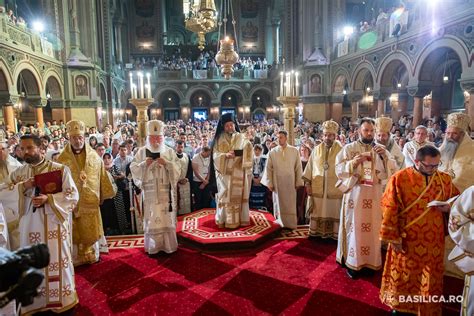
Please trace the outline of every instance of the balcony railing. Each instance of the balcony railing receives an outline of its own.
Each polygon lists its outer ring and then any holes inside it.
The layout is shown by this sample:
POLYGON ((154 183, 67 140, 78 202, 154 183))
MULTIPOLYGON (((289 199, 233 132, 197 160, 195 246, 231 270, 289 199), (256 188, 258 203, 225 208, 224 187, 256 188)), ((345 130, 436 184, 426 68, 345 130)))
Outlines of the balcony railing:
POLYGON ((47 56, 51 58, 57 59, 53 44, 40 36, 39 34, 26 27, 27 26, 22 24, 16 25, 8 21, 7 15, 3 14, 0 17, 0 36, 1 42, 7 45, 12 42, 15 46, 24 48, 38 54, 42 54, 47 56))
POLYGON ((466 15, 466 17, 473 14, 474 8, 470 0, 450 0, 446 1, 441 1, 437 2, 436 7, 425 7, 428 5, 417 5, 407 9, 399 16, 395 18, 389 15, 386 19, 380 21, 376 25, 365 32, 358 30, 348 38, 341 41, 336 45, 334 53, 334 58, 340 58, 347 55, 363 51, 374 47, 383 45, 383 43, 392 41, 398 37, 403 37, 426 29, 442 27, 444 24, 453 19, 453 15, 466 15), (398 33, 396 28, 398 23, 400 26, 398 33))
MULTIPOLYGON (((138 70, 128 69, 132 71, 139 71, 148 72, 153 76, 151 77, 161 81, 176 80, 224 80, 224 77, 220 73, 220 68, 212 68, 204 70, 190 70, 186 69, 176 70, 159 70, 156 68, 145 70, 147 69, 138 70)), ((235 69, 232 77, 233 79, 248 80, 265 80, 270 79, 274 72, 269 69, 259 70, 248 69, 244 68, 245 69, 235 69)))

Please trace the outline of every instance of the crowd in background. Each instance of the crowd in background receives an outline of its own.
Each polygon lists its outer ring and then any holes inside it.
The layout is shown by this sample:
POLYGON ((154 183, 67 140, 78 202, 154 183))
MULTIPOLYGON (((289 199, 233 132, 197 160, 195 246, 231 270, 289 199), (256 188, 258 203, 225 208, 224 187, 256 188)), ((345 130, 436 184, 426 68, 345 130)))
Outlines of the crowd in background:
MULTIPOLYGON (((129 184, 127 177, 127 167, 137 149, 137 137, 136 126, 132 123, 127 123, 114 127, 107 125, 100 131, 95 127, 90 127, 86 135, 89 145, 103 158, 106 168, 112 175, 119 190, 118 196, 112 201, 107 202, 107 207, 114 206, 117 212, 112 219, 104 213, 104 226, 106 234, 119 234, 130 233, 130 215, 127 211, 130 206, 129 184)), ((182 144, 182 151, 188 155, 191 161, 203 168, 209 169, 210 149, 214 138, 217 121, 187 121, 166 121, 165 144, 173 149, 182 144)), ((53 121, 45 123, 44 128, 39 128, 39 124, 29 125, 18 122, 18 133, 7 133, 10 154, 19 161, 23 161, 22 155, 18 145, 20 136, 27 134, 35 134, 40 136, 43 141, 46 158, 54 161, 68 141, 64 121, 53 121)), ((283 129, 283 122, 276 120, 240 122, 240 130, 245 131, 247 138, 253 143, 256 160, 255 164, 259 163, 261 157, 265 158, 269 151, 278 145, 277 137, 279 131, 283 129)), ((303 121, 295 127, 295 144, 298 148, 303 168, 309 158, 313 148, 322 141, 321 122, 312 123, 307 121, 303 121)), ((401 148, 414 137, 414 127, 412 123, 412 117, 404 114, 393 126, 391 132, 392 138, 401 148)), ((263 168, 256 165, 254 169, 254 185, 261 188, 253 191, 255 194, 250 199, 251 206, 269 210, 272 210, 271 194, 262 189, 259 180, 263 172, 263 168)), ((215 206, 213 196, 215 188, 203 188, 198 186, 193 189, 191 200, 193 210, 215 206), (202 193, 208 196, 202 200, 202 193)), ((428 129, 428 140, 439 146, 442 142, 447 122, 441 117, 435 117, 431 119, 425 119, 423 123, 428 129)), ((358 125, 348 117, 343 117, 341 121, 341 128, 337 137, 338 141, 343 145, 356 141, 358 137, 358 125)), ((306 223, 304 204, 298 206, 298 219, 300 224, 306 223)), ((195 176, 188 180, 193 183, 195 176)), ((304 195, 304 189, 299 193, 304 195)))

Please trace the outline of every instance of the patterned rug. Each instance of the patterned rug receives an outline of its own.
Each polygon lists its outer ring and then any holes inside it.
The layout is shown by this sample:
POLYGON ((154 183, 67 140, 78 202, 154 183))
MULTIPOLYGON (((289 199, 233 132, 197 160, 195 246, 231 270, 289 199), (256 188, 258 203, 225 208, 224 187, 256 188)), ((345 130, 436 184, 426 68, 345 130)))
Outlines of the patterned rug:
MULTIPOLYGON (((335 263, 336 242, 331 240, 310 240, 300 237, 308 228, 302 227, 288 236, 280 236, 278 240, 267 241, 259 248, 230 252, 205 253, 182 244, 174 254, 163 254, 151 257, 145 254, 142 246, 143 238, 138 236, 108 238, 112 249, 109 254, 101 256, 101 262, 92 265, 77 267, 75 276, 79 302, 74 315, 212 315, 226 316, 238 315, 389 315, 389 309, 381 303, 378 297, 381 280, 381 272, 355 280, 348 279, 344 269, 335 263)), ((463 280, 445 278, 445 294, 461 294, 463 280)), ((443 315, 459 315, 459 304, 444 304, 443 315)))

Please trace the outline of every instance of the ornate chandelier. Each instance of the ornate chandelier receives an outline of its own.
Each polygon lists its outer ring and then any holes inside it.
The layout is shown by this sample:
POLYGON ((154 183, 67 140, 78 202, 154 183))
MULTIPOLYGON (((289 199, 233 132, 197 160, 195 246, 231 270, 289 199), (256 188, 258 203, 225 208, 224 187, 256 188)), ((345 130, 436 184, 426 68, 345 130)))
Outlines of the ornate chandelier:
POLYGON ((205 34, 211 32, 216 28, 217 22, 217 13, 215 5, 214 0, 183 0, 183 12, 185 16, 185 28, 197 34, 198 38, 198 49, 203 50, 205 46, 205 34))
POLYGON ((236 40, 237 51, 234 50, 234 41, 227 34, 227 28, 228 16, 230 16, 232 25, 234 39, 237 39, 236 34, 236 22, 233 13, 232 0, 222 0, 222 13, 218 24, 219 26, 219 39, 221 32, 221 28, 223 28, 223 39, 218 42, 217 53, 215 57, 216 63, 221 66, 221 72, 225 79, 230 79, 234 71, 232 66, 239 60, 238 49, 238 45, 236 40))

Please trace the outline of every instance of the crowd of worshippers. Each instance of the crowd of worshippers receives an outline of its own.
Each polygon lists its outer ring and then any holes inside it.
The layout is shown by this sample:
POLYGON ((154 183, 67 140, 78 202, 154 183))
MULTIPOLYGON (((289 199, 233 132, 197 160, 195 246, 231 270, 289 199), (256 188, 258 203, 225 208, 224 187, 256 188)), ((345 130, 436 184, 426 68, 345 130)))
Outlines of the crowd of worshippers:
MULTIPOLYGON (((271 212, 282 229, 295 229, 300 224, 309 223, 309 237, 337 239, 336 261, 347 270, 348 277, 355 279, 382 268, 382 247, 387 249, 380 299, 395 311, 434 314, 440 312, 440 304, 402 301, 398 295, 442 295, 444 271, 465 278, 468 285, 474 264, 462 254, 472 253, 473 236, 465 235, 466 225, 472 225, 473 164, 471 159, 474 143, 470 137, 470 117, 462 113, 452 113, 445 120, 438 117, 412 129, 410 117, 402 117, 396 124, 389 117, 361 118, 355 125, 344 117, 340 124, 332 120, 319 123, 301 122, 295 126, 295 146, 289 145, 289 136, 279 121, 237 122, 233 114, 225 113, 218 121, 166 122, 152 120, 147 123, 145 143, 139 147, 135 125, 125 124, 114 128, 108 124, 101 133, 94 127, 87 129, 83 122, 74 120, 65 124, 47 123, 44 128, 19 126, 19 133, 1 133, 0 195, 8 237, 3 238, 12 249, 38 242, 49 243, 53 263, 72 261, 68 269, 59 269, 62 285, 73 289, 73 266, 98 262, 100 254, 108 251, 104 235, 113 234, 145 233, 145 252, 152 256, 162 251, 171 253, 177 250, 176 216, 209 207, 216 207, 215 222, 220 229, 233 229, 251 224, 249 213, 252 208, 271 212), (37 176, 58 170, 62 172, 61 190, 52 194, 37 192, 37 176), (439 149, 430 141, 429 134, 438 132, 444 137, 439 149), (57 232, 46 235, 41 227, 51 227, 57 232), (396 140, 402 137, 408 140, 401 148, 396 140), (457 201, 445 202, 461 194, 457 201), (439 204, 427 206, 434 200, 439 204)), ((78 299, 72 294, 62 297, 62 308, 75 305, 78 299)), ((32 308, 44 308, 44 298, 36 301, 32 308)), ((466 286, 465 297, 472 297, 472 287, 466 286)))

